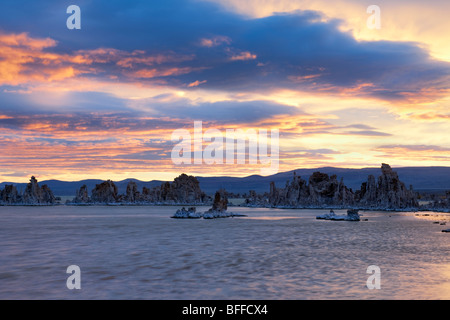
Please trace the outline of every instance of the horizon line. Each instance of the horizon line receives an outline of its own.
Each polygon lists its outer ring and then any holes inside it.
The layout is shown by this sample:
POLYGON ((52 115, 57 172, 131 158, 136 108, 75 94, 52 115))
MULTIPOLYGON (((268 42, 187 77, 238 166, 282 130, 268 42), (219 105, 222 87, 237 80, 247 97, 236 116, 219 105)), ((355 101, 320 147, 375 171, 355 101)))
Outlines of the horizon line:
MULTIPOLYGON (((77 180, 70 180, 48 179, 42 180, 39 182, 53 181, 66 182, 71 183, 80 182, 88 180, 96 180, 105 181, 109 180, 119 182, 130 180, 136 180, 142 182, 147 182, 160 181, 162 182, 171 181, 177 177, 184 173, 184 174, 198 178, 232 178, 243 179, 251 177, 269 177, 274 176, 285 173, 289 173, 294 172, 298 170, 314 170, 327 169, 350 170, 379 169, 381 167, 363 167, 359 168, 341 167, 326 166, 322 167, 304 168, 299 168, 291 170, 278 172, 277 173, 265 176, 257 174, 253 174, 245 176, 221 175, 196 175, 195 173, 191 173, 183 172, 176 174, 172 180, 161 180, 157 179, 149 180, 141 180, 137 178, 132 177, 119 180, 96 178, 89 178, 77 180)), ((450 168, 450 166, 390 166, 394 169, 411 168, 450 168)), ((30 178, 34 176, 38 180, 36 174, 32 174, 26 177, 27 181, 22 182, 8 181, 1 181, 0 184, 9 183, 14 183, 18 184, 27 183, 30 178)))

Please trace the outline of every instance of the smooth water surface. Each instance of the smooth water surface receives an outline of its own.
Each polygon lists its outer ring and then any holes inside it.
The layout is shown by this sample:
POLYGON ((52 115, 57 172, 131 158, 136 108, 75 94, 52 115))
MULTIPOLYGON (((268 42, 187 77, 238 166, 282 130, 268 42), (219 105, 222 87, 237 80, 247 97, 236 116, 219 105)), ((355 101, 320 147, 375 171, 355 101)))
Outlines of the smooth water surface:
MULTIPOLYGON (((182 220, 169 218, 178 207, 101 206, 89 207, 56 206, 52 207, 0 207, 0 299, 284 299, 450 299, 450 233, 441 233, 446 227, 432 222, 439 221, 450 221, 448 214, 430 213, 429 217, 418 217, 413 213, 361 212, 368 221, 354 222, 316 220, 315 216, 326 210, 300 210, 229 208, 233 212, 247 214, 249 217, 208 220, 182 220), (78 265, 81 270, 81 290, 68 290, 66 268, 71 265, 78 265), (369 265, 379 266, 381 270, 381 289, 368 290, 366 283, 369 276, 366 272, 369 265)), ((199 207, 198 212, 209 209, 199 207)))

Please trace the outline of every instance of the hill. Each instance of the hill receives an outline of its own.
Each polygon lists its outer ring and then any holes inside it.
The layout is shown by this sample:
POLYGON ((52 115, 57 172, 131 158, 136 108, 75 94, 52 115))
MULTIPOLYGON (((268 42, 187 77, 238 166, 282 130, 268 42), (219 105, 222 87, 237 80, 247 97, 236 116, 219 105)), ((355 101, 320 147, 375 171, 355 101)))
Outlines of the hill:
MULTIPOLYGON (((254 190, 259 193, 269 191, 269 185, 271 181, 274 181, 277 187, 284 187, 287 181, 292 179, 294 171, 299 176, 307 180, 314 172, 318 171, 331 175, 336 174, 338 179, 343 178, 345 185, 354 190, 358 190, 362 183, 366 181, 369 175, 379 176, 381 170, 377 167, 373 168, 352 169, 344 168, 325 167, 313 169, 300 169, 284 172, 269 176, 264 176, 254 175, 241 178, 237 177, 197 177, 200 183, 201 190, 212 196, 217 189, 224 188, 229 192, 240 193, 244 193, 250 190, 254 190)), ((416 191, 441 192, 444 190, 450 190, 450 167, 401 167, 393 169, 398 173, 400 178, 407 186, 412 185, 416 191)), ((75 182, 54 180, 40 181, 40 185, 47 184, 50 189, 58 196, 75 196, 76 190, 80 188, 83 184, 87 184, 88 190, 92 190, 96 184, 100 184, 103 180, 90 179, 75 182)), ((140 191, 144 187, 152 187, 160 185, 163 181, 156 180, 148 181, 142 181, 135 179, 127 179, 120 181, 114 181, 120 193, 125 193, 127 184, 131 180, 136 182, 140 191)), ((25 188, 26 183, 4 182, 0 184, 0 188, 4 188, 4 184, 13 184, 20 190, 25 188)))

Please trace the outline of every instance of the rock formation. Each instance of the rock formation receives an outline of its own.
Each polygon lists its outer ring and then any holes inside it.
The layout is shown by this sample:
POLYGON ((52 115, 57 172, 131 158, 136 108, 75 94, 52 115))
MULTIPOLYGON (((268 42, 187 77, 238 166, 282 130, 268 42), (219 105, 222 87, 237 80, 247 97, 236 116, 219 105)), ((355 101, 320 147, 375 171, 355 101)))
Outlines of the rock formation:
POLYGON ((52 205, 56 203, 56 199, 51 189, 46 185, 40 187, 36 178, 32 176, 23 193, 21 194, 19 193, 14 185, 6 185, 4 189, 0 191, 0 204, 5 205, 52 205))
POLYGON ((221 190, 217 192, 216 191, 213 204, 211 210, 216 211, 222 212, 227 210, 228 206, 228 199, 224 190, 221 190))
POLYGON ((207 211, 203 214, 203 218, 206 219, 224 218, 231 217, 241 217, 245 216, 245 215, 233 213, 227 211, 228 203, 228 201, 225 190, 221 189, 215 193, 214 200, 212 207, 207 211))
POLYGON ((175 214, 170 218, 179 219, 198 219, 203 217, 203 214, 196 212, 196 208, 195 207, 191 207, 186 210, 184 206, 182 209, 177 210, 175 214))
POLYGON ((54 204, 56 200, 56 199, 52 191, 47 185, 43 185, 41 188, 41 196, 39 200, 39 203, 42 204, 54 204))
POLYGON ((445 194, 438 197, 434 196, 432 201, 430 201, 430 203, 425 206, 425 209, 430 210, 432 210, 444 212, 450 212, 450 191, 446 191, 445 194))
POLYGON ((134 181, 129 181, 128 185, 127 186, 125 200, 127 202, 133 203, 139 201, 140 201, 141 195, 140 197, 140 192, 138 191, 138 187, 136 182, 134 181))
POLYGON ((161 183, 161 186, 150 189, 144 188, 142 193, 144 201, 154 203, 177 204, 204 204, 209 199, 201 189, 198 180, 193 176, 189 176, 184 173, 177 177, 176 177, 172 183, 168 182, 161 183))
POLYGON ((83 204, 91 202, 91 200, 89 196, 88 189, 86 185, 83 185, 80 189, 76 191, 76 196, 73 200, 72 202, 74 203, 81 204, 79 203, 83 204))
POLYGON ((223 191, 224 190, 220 190, 215 193, 214 199, 213 203, 212 208, 205 212, 203 216, 206 219, 210 219, 222 217, 227 217, 231 216, 232 213, 227 213, 228 200, 225 195, 223 191))
POLYGON ((128 182, 125 194, 118 194, 118 189, 114 183, 109 180, 97 185, 92 191, 92 195, 89 199, 87 187, 83 185, 77 192, 76 196, 69 204, 107 203, 136 204, 157 204, 190 205, 205 204, 210 203, 210 197, 207 197, 205 193, 201 191, 198 180, 194 177, 182 173, 179 177, 175 178, 173 182, 164 182, 159 186, 151 188, 143 187, 142 192, 139 192, 137 183, 133 181, 128 182))
POLYGON ((161 193, 160 193, 162 200, 167 201, 172 201, 175 203, 202 203, 205 196, 203 192, 201 191, 198 180, 193 176, 189 176, 183 173, 179 177, 175 178, 172 183, 164 183, 161 187, 161 193))
POLYGON ((336 215, 333 210, 330 210, 330 212, 326 214, 316 216, 316 219, 330 220, 335 221, 360 221, 360 217, 358 211, 359 210, 357 210, 351 209, 347 210, 347 215, 336 215))
POLYGON ((1 190, 0 193, 0 203, 6 205, 10 205, 18 203, 22 200, 15 186, 13 185, 5 185, 5 189, 1 190))
POLYGON ((387 164, 382 164, 381 171, 382 175, 378 177, 377 183, 373 175, 368 177, 368 181, 362 184, 361 189, 356 193, 355 197, 358 202, 359 206, 366 208, 370 208, 392 210, 412 208, 418 207, 418 203, 416 199, 416 196, 411 187, 407 189, 403 182, 401 182, 396 172, 387 164))
POLYGON ((271 206, 290 207, 294 208, 305 207, 339 207, 352 205, 354 201, 353 193, 344 185, 343 180, 338 181, 336 175, 329 176, 325 173, 315 172, 310 177, 308 183, 303 179, 295 174, 291 182, 287 181, 285 188, 281 189, 277 189, 273 181, 270 186, 269 203, 271 206))
POLYGON ((35 177, 33 176, 32 176, 24 191, 22 198, 23 198, 23 202, 27 204, 31 204, 38 203, 41 196, 41 190, 35 177))
POLYGON ((116 186, 113 181, 109 180, 106 181, 96 185, 92 192, 92 201, 95 203, 116 203, 118 199, 118 190, 116 186))
POLYGON ((255 194, 250 193, 250 197, 246 201, 246 205, 251 206, 263 206, 297 208, 344 208, 349 207, 385 210, 404 210, 418 207, 416 194, 412 191, 412 187, 408 190, 400 180, 396 172, 387 164, 382 164, 381 171, 381 176, 376 180, 374 176, 370 175, 367 182, 363 183, 360 190, 354 192, 345 185, 343 180, 338 181, 337 176, 318 172, 314 172, 310 177, 308 182, 295 174, 292 181, 287 181, 284 188, 277 188, 273 182, 270 185, 270 191, 267 197, 261 197, 255 194))

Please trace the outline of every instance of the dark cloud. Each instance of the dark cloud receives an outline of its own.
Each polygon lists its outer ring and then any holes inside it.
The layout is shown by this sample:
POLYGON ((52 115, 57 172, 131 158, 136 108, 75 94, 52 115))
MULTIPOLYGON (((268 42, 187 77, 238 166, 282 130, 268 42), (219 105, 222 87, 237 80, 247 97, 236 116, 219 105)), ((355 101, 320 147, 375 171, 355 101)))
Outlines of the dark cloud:
POLYGON ((26 138, 24 142, 29 143, 44 145, 57 145, 73 147, 79 146, 94 145, 100 145, 110 143, 114 143, 119 140, 116 138, 99 139, 93 140, 74 140, 55 138, 37 137, 39 138, 26 138))
MULTIPOLYGON (((168 101, 162 101, 157 97, 149 99, 141 100, 134 105, 136 111, 145 113, 146 112, 158 117, 173 117, 173 118, 203 121, 212 121, 218 123, 252 123, 282 115, 297 115, 304 114, 299 108, 268 101, 261 101, 257 100, 240 102, 241 101, 196 102, 181 98, 173 98, 168 101)), ((164 95, 162 100, 167 99, 171 95, 164 95)))
POLYGON ((0 128, 16 130, 25 130, 25 129, 38 131, 44 134, 47 132, 50 134, 57 132, 94 132, 122 130, 132 131, 151 130, 163 129, 174 130, 186 125, 186 122, 180 121, 176 119, 161 119, 157 118, 143 119, 131 112, 111 113, 107 114, 101 113, 86 113, 44 114, 13 114, 8 118, 0 118, 0 128))
POLYGON ((57 94, 38 92, 32 92, 24 94, 20 91, 11 91, 5 89, 0 92, 0 109, 3 114, 10 114, 27 113, 31 111, 34 114, 55 114, 68 112, 72 113, 83 112, 119 112, 126 109, 126 101, 110 94, 99 92, 77 92, 55 93, 57 94))
MULTIPOLYGON (((299 108, 268 101, 247 101, 243 102, 235 101, 200 102, 165 94, 151 98, 128 102, 104 93, 89 92, 85 94, 77 93, 69 93, 60 104, 48 106, 44 101, 38 104, 32 101, 36 98, 33 94, 21 95, 17 93, 0 93, 0 97, 4 98, 0 103, 3 117, 0 117, 0 128, 17 129, 32 128, 34 124, 45 125, 45 128, 40 127, 41 132, 66 131, 92 132, 106 130, 117 130, 126 129, 127 131, 154 130, 162 129, 173 130, 184 127, 191 128, 194 121, 204 121, 206 125, 250 124, 259 122, 279 116, 296 116, 304 114, 299 108)), ((280 123, 276 122, 265 124, 265 128, 272 124, 275 128, 280 123)))
POLYGON ((155 69, 143 70, 142 63, 129 67, 118 68, 116 60, 94 63, 95 70, 94 77, 113 75, 124 81, 138 78, 143 82, 162 78, 168 85, 187 88, 190 83, 201 83, 201 88, 234 91, 265 91, 278 88, 327 92, 339 92, 351 89, 351 94, 357 96, 371 96, 388 100, 411 99, 432 99, 449 91, 450 63, 432 60, 427 51, 415 43, 381 41, 369 42, 356 41, 350 33, 339 31, 339 20, 322 22, 320 13, 308 11, 280 14, 258 19, 249 19, 233 13, 224 11, 219 5, 197 1, 168 0, 164 1, 78 1, 82 11, 82 30, 68 30, 65 26, 67 2, 48 1, 44 4, 27 1, 4 1, 0 14, 3 30, 18 32, 28 31, 33 36, 50 37, 58 41, 58 46, 52 50, 71 53, 81 50, 91 50, 99 48, 112 48, 125 51, 142 50, 148 55, 163 54, 191 58, 166 61, 156 65, 155 69), (139 75, 130 71, 140 70, 139 75))
POLYGON ((347 128, 353 128, 357 129, 370 130, 375 129, 374 127, 363 124, 351 124, 353 125, 348 125, 344 127, 347 128))

